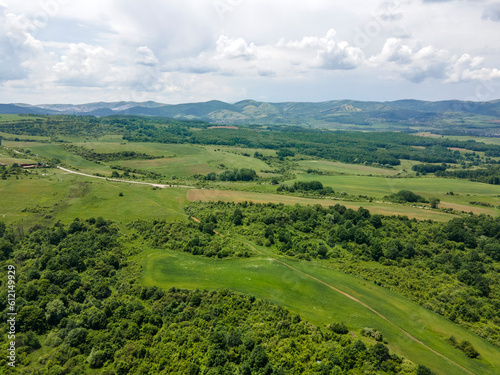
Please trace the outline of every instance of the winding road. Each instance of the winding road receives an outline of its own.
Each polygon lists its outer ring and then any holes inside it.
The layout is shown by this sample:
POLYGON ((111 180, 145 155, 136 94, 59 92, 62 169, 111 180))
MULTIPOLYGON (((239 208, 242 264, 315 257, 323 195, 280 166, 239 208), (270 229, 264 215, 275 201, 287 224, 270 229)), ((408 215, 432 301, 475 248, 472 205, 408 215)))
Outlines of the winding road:
POLYGON ((114 178, 110 178, 98 176, 87 174, 68 169, 60 166, 57 166, 57 168, 63 171, 70 173, 84 176, 93 178, 102 179, 109 181, 127 183, 146 185, 147 185, 159 188, 181 187, 182 188, 197 188, 193 186, 181 185, 177 185, 161 184, 151 183, 139 181, 134 181, 118 179, 114 178))

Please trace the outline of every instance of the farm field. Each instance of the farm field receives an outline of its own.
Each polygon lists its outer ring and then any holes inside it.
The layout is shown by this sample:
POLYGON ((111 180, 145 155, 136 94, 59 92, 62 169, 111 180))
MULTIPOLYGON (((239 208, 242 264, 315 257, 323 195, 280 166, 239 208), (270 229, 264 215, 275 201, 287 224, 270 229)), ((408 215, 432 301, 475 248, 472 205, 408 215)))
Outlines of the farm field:
MULTIPOLYGON (((308 276, 312 276, 347 293, 367 304, 400 327, 404 327, 410 334, 445 356, 453 359, 460 365, 477 374, 495 374, 500 365, 499 349, 449 321, 389 291, 350 275, 314 264, 283 260, 297 270, 291 269, 265 255, 249 259, 218 261, 165 250, 149 250, 143 261, 143 282, 147 285, 158 285, 166 289, 173 286, 192 289, 214 289, 230 288, 236 291, 266 299, 288 308, 314 324, 325 325, 333 321, 344 321, 359 337, 359 330, 364 327, 373 327, 381 331, 388 340, 391 349, 415 362, 429 366, 439 374, 467 374, 468 372, 440 357, 428 349, 413 341, 398 328, 359 304, 331 289, 308 276), (488 354, 485 361, 475 361, 456 354, 455 349, 445 341, 451 335, 469 340, 479 350, 488 354)), ((262 252, 265 248, 258 247, 262 252)))

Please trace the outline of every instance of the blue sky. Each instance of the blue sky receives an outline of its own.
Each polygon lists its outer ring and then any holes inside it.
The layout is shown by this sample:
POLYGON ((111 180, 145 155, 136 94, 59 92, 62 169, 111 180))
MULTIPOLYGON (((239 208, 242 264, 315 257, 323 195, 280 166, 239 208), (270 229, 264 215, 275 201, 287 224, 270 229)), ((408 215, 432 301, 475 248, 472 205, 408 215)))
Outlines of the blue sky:
POLYGON ((482 101, 500 99, 500 1, 478 0, 355 0, 348 1, 322 0, 297 1, 270 0, 85 0, 25 0, 21 1, 0 0, 0 103, 80 103, 100 101, 140 101, 153 100, 166 103, 196 102, 216 99, 232 102, 249 98, 266 101, 322 101, 335 99, 384 100, 408 99, 439 100, 453 99, 482 101))

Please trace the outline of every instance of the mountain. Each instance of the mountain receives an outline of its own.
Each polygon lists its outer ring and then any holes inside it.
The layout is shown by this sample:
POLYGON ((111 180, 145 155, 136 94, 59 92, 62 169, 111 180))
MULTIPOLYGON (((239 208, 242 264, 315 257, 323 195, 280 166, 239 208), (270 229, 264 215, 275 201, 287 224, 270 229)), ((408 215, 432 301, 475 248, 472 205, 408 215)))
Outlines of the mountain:
POLYGON ((64 114, 102 116, 119 115, 137 115, 186 119, 197 119, 219 124, 284 124, 339 128, 364 129, 368 130, 388 127, 392 130, 420 127, 446 126, 473 127, 480 123, 482 128, 497 129, 500 122, 500 100, 485 102, 467 102, 455 100, 439 101, 402 100, 387 102, 340 100, 317 102, 261 102, 253 100, 245 100, 234 103, 213 100, 208 102, 188 103, 171 105, 152 101, 144 102, 123 101, 119 102, 101 102, 82 104, 44 104, 40 105, 18 104, 0 104, 0 113, 19 114, 31 113, 36 114, 64 114))

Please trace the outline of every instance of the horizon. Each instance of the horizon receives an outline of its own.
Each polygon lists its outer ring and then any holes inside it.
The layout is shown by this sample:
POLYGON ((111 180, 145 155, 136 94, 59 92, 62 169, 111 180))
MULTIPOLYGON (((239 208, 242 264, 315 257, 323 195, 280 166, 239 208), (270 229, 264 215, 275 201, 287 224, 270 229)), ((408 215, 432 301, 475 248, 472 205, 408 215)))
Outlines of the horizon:
POLYGON ((281 104, 286 103, 316 103, 339 102, 346 101, 370 103, 390 103, 406 101, 426 102, 433 103, 458 101, 456 102, 490 103, 500 101, 500 99, 495 99, 482 101, 476 100, 478 101, 454 99, 432 100, 427 100, 407 98, 391 100, 368 100, 346 99, 334 99, 318 101, 262 101, 246 98, 248 99, 244 99, 233 101, 226 101, 218 99, 211 99, 204 101, 169 103, 154 100, 138 101, 128 101, 124 100, 120 101, 99 101, 75 103, 66 102, 42 103, 32 104, 34 103, 20 102, 14 102, 8 103, 0 102, 1 105, 26 105, 35 107, 59 105, 74 106, 78 106, 92 104, 97 104, 101 103, 105 104, 126 103, 133 103, 137 104, 152 103, 166 105, 199 104, 210 102, 220 102, 233 105, 241 102, 250 101, 261 103, 281 104))

